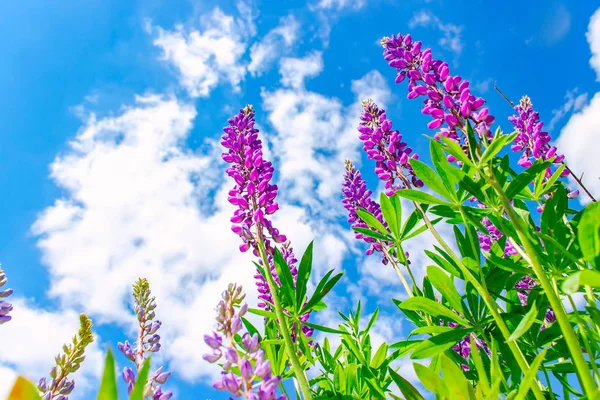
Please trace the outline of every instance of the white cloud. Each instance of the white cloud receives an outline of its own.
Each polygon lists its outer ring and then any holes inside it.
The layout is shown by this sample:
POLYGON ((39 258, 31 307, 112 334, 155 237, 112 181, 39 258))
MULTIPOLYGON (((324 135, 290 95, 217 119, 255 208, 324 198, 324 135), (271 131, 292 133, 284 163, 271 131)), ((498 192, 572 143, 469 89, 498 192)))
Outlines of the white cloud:
POLYGON ((275 60, 283 54, 288 53, 298 38, 300 25, 293 15, 288 16, 281 18, 279 25, 275 28, 266 34, 264 38, 259 42, 253 44, 250 50, 250 56, 251 60, 248 69, 252 76, 259 76, 268 69, 275 60))
POLYGON ((584 93, 578 94, 578 89, 577 88, 568 91, 565 95, 566 102, 559 108, 552 110, 553 117, 548 125, 547 129, 551 131, 562 118, 566 115, 572 112, 577 112, 581 110, 588 102, 588 93, 584 93))
POLYGON ((351 9, 358 10, 362 8, 367 4, 367 0, 320 0, 316 5, 317 9, 329 10, 334 9, 338 10, 347 9, 351 9))
POLYGON ((319 75, 323 69, 322 52, 316 51, 302 58, 283 58, 280 63, 281 85, 298 89, 303 88, 306 78, 314 77, 319 75))
POLYGON ((246 51, 249 41, 255 34, 256 30, 253 23, 251 10, 241 3, 237 6, 241 17, 235 17, 225 14, 221 9, 216 8, 208 15, 203 16, 200 20, 200 29, 187 29, 182 25, 177 25, 174 30, 165 30, 160 27, 156 27, 156 36, 154 40, 154 45, 162 49, 162 59, 173 65, 178 72, 180 83, 193 97, 206 97, 222 81, 228 81, 235 90, 239 90, 239 86, 246 73, 246 68, 241 59, 246 51))
MULTIPOLYGON (((557 147, 565 156, 565 160, 572 171, 577 175, 584 174, 582 181, 596 198, 600 197, 600 158, 596 156, 597 151, 600 147, 600 92, 595 94, 589 103, 578 112, 572 115, 567 123, 563 128, 557 141, 557 147)), ((583 192, 578 199, 584 202, 590 201, 583 192)), ((571 182, 574 187, 575 182, 571 182)))
POLYGON ((593 15, 590 20, 587 31, 586 35, 590 48, 592 55, 590 59, 590 64, 596 72, 597 76, 597 81, 600 81, 600 7, 593 15))
MULTIPOLYGON (((79 329, 79 314, 72 310, 48 311, 37 308, 21 298, 12 299, 14 309, 11 313, 13 318, 10 323, 4 324, 0 330, 0 341, 3 345, 0 354, 0 398, 7 398, 1 393, 8 393, 13 384, 17 374, 22 374, 33 382, 37 382, 42 376, 47 376, 54 363, 54 357, 62 351, 62 345, 69 342, 79 329)), ((86 348, 86 359, 80 370, 72 375, 76 382, 77 389, 71 397, 75 399, 83 399, 97 388, 91 383, 96 381, 101 373, 103 365, 103 355, 96 337, 94 342, 86 348)))
POLYGON ((441 47, 453 53, 457 59, 460 55, 464 47, 461 35, 462 35, 463 26, 461 26, 449 23, 444 23, 440 18, 428 11, 421 11, 416 13, 409 22, 409 27, 412 29, 419 26, 426 27, 432 27, 440 31, 442 35, 438 42, 441 47))
POLYGON ((263 108, 268 114, 269 121, 275 129, 275 134, 271 141, 279 164, 280 184, 285 199, 309 208, 312 213, 320 218, 332 217, 343 210, 339 201, 344 169, 344 158, 357 159, 360 143, 356 129, 360 112, 360 101, 369 96, 384 104, 390 97, 390 92, 384 79, 378 72, 372 71, 360 79, 352 82, 352 90, 356 97, 356 102, 346 108, 338 98, 331 98, 306 90, 295 80, 285 73, 281 81, 293 87, 263 93, 263 108))
MULTIPOLYGON (((192 106, 168 97, 150 95, 137 98, 135 105, 124 108, 120 115, 99 119, 91 116, 70 143, 66 153, 56 158, 51 166, 52 178, 65 195, 40 214, 33 229, 40 238, 38 244, 51 281, 49 295, 63 305, 84 309, 99 323, 115 323, 132 330, 134 321, 130 308, 132 283, 140 276, 148 278, 158 303, 157 317, 163 321, 161 354, 172 371, 190 381, 213 375, 218 369, 201 359, 206 348, 197 341, 214 326, 213 309, 227 284, 234 281, 245 286, 250 304, 257 303, 250 253, 238 253, 239 238, 231 232, 229 220, 234 208, 227 201, 227 192, 232 184, 226 177, 216 149, 208 154, 196 154, 186 147, 185 141, 190 132, 196 112, 192 106)), ((274 224, 291 239, 298 257, 311 239, 316 239, 315 255, 320 260, 315 266, 316 277, 325 268, 340 268, 345 245, 334 232, 319 231, 313 217, 303 209, 282 201, 280 212, 275 215, 274 224)))

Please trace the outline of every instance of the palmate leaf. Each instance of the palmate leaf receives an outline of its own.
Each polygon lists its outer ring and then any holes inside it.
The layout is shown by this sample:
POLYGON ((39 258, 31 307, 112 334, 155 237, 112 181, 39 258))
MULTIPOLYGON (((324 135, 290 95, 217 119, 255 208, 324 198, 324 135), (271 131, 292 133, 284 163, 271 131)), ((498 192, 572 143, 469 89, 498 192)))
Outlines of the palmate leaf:
POLYGON ((296 304, 299 309, 303 304, 306 296, 307 290, 307 286, 310 276, 312 270, 313 250, 313 242, 311 241, 307 247, 302 257, 299 265, 297 277, 295 291, 296 289, 296 304))
POLYGON ((413 385, 391 368, 387 368, 391 377, 398 387, 406 400, 424 400, 424 398, 413 385))
POLYGON ((380 195, 380 204, 383 217, 387 224, 391 232, 396 238, 400 237, 400 231, 402 224, 402 208, 400 200, 396 195, 389 197, 383 192, 380 195))
POLYGON ((535 322, 538 312, 538 310, 534 302, 531 307, 529 311, 527 312, 513 332, 507 340, 508 342, 517 340, 519 338, 528 331, 535 322))

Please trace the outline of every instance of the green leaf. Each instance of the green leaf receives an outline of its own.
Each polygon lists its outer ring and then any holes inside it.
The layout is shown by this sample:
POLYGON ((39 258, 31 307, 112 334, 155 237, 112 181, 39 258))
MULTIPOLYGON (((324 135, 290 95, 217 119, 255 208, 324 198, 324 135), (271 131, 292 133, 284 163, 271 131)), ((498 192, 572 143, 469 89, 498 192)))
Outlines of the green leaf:
POLYGON ((424 297, 412 297, 402 302, 399 306, 399 308, 405 310, 422 311, 433 316, 441 316, 465 326, 470 326, 470 322, 461 317, 440 303, 424 297))
POLYGON ((391 368, 388 368, 389 374, 400 390, 402 394, 406 400, 424 400, 424 398, 413 385, 391 368))
MULTIPOLYGON (((424 224, 423 225, 416 229, 411 232, 407 232, 406 236, 402 236, 402 241, 405 241, 410 239, 422 233, 428 229, 428 225, 424 224)), ((441 221, 444 218, 437 218, 435 219, 430 221, 432 225, 434 225, 441 221)))
POLYGON ((468 119, 466 122, 466 127, 468 144, 470 156, 470 158, 476 162, 478 157, 477 150, 477 140, 476 142, 475 134, 469 121, 468 119))
POLYGON ((364 332, 368 333, 371 329, 377 319, 377 318, 379 314, 379 308, 376 308, 374 312, 370 318, 368 323, 364 331, 364 332))
POLYGON ((515 197, 518 194, 533 181, 537 174, 546 169, 550 164, 549 162, 544 162, 536 161, 533 165, 517 176, 511 181, 506 190, 506 196, 511 199, 515 197))
POLYGON ((330 279, 329 278, 332 274, 334 270, 330 270, 321 280, 318 284, 312 296, 308 301, 299 314, 302 315, 311 310, 314 305, 318 304, 333 287, 341 278, 343 276, 343 272, 336 275, 330 279))
POLYGON ((148 376, 149 372, 150 364, 150 358, 147 358, 144 363, 139 373, 130 396, 129 400, 144 400, 144 391, 148 376))
POLYGON ((307 291, 307 286, 310 276, 312 268, 313 252, 313 241, 311 241, 307 247, 301 259, 298 269, 296 284, 296 304, 299 309, 303 305, 307 291))
POLYGON ((456 329, 448 326, 442 326, 434 325, 432 326, 424 326, 414 329, 409 335, 409 337, 416 335, 423 334, 437 334, 444 333, 456 329))
POLYGON ((471 160, 465 153, 461 146, 453 140, 449 138, 444 136, 440 136, 440 140, 446 145, 445 150, 450 154, 454 156, 455 158, 472 167, 475 167, 475 164, 471 160))
POLYGON ((398 190, 397 195, 407 199, 413 201, 424 204, 450 205, 451 203, 446 202, 432 195, 425 192, 419 190, 409 189, 398 190))
POLYGON ((507 340, 507 342, 515 341, 528 331, 535 322, 538 310, 534 302, 529 310, 521 320, 516 328, 507 340))
POLYGON ((474 338, 471 335, 470 340, 471 355, 470 355, 476 368, 478 376, 478 386, 483 386, 483 392, 486 393, 490 390, 490 385, 487 374, 486 368, 485 368, 474 338))
POLYGON ((446 156, 441 147, 441 144, 437 141, 430 141, 430 151, 432 162, 437 172, 448 192, 452 195, 452 198, 455 202, 458 198, 456 194, 455 186, 457 182, 456 177, 456 171, 461 171, 449 163, 446 156))
POLYGON ((364 222, 370 227, 377 230, 385 235, 390 233, 381 222, 372 214, 366 210, 362 208, 357 208, 356 212, 360 219, 364 222))
POLYGON ((387 235, 384 235, 369 228, 353 227, 352 229, 357 232, 369 237, 379 240, 388 241, 393 241, 393 238, 387 235))
POLYGON ((441 378, 435 372, 423 365, 418 363, 413 363, 416 374, 423 385, 427 389, 438 395, 443 396, 447 393, 447 388, 445 384, 441 378))
POLYGON ((386 358, 388 348, 387 343, 383 342, 378 349, 372 359, 370 365, 371 368, 377 369, 382 365, 386 358))
POLYGON ((529 370, 520 383, 518 393, 515 400, 524 400, 531 387, 534 383, 536 377, 539 369, 546 355, 547 350, 545 347, 542 352, 538 354, 530 366, 529 370))
POLYGON ((427 274, 433 286, 439 291, 455 310, 464 315, 465 313, 461 297, 456 288, 451 278, 438 267, 431 265, 427 267, 427 274))
POLYGON ((101 385, 98 393, 97 400, 118 400, 118 392, 117 387, 115 367, 115 363, 113 355, 109 348, 106 355, 105 364, 101 385))
MULTIPOLYGON (((278 248, 276 247, 273 255, 274 265, 278 276, 281 282, 280 291, 285 300, 287 304, 295 308, 296 304, 294 294, 294 281, 289 267, 278 248)), ((299 308, 302 305, 298 305, 299 308)))
POLYGON ((411 359, 420 359, 434 357, 453 347, 458 342, 466 336, 471 331, 470 329, 454 328, 454 330, 446 332, 433 336, 426 340, 422 341, 419 345, 415 346, 413 353, 411 355, 411 359))
POLYGON ((578 227, 577 237, 585 260, 597 268, 600 268, 600 202, 596 202, 594 203, 590 203, 583 211, 578 227))
POLYGON ((600 287, 600 272, 593 270, 582 270, 576 272, 572 274, 563 282, 562 286, 562 290, 565 294, 570 295, 574 294, 578 291, 580 286, 583 285, 594 287, 600 287))
POLYGON ((262 316, 267 318, 271 318, 275 319, 276 317, 275 313, 271 311, 267 311, 262 309, 248 308, 248 312, 249 312, 256 315, 262 316))
POLYGON ((25 378, 21 376, 18 376, 15 382, 9 395, 7 400, 42 400, 35 385, 25 378))
POLYGON ((400 237, 401 219, 402 211, 401 206, 401 202, 397 196, 388 197, 383 191, 380 195, 380 204, 383 217, 392 233, 396 238, 400 237))
POLYGON ((479 165, 482 166, 488 163, 502 149, 507 143, 512 141, 517 136, 514 134, 510 135, 504 135, 496 136, 492 141, 485 151, 480 160, 479 165))
POLYGON ((441 355, 441 367, 444 380, 448 388, 448 397, 451 399, 466 399, 473 398, 474 392, 473 394, 472 386, 469 384, 460 367, 447 357, 441 355))
POLYGON ((429 187, 437 193, 444 197, 448 199, 453 199, 453 197, 445 186, 442 180, 436 173, 433 169, 426 164, 416 159, 410 159, 409 162, 414 171, 418 178, 422 181, 429 187))
POLYGON ((330 333, 339 334, 345 334, 345 332, 332 328, 307 322, 302 322, 302 324, 319 331, 330 333))

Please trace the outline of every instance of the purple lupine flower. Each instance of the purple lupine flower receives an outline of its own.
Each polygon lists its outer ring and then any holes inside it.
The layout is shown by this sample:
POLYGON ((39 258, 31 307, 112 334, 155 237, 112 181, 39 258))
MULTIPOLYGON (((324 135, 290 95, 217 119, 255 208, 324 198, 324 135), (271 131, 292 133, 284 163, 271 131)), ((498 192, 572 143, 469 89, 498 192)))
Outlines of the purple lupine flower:
MULTIPOLYGON (((129 359, 135 364, 135 371, 129 367, 125 367, 122 371, 123 379, 127 385, 129 394, 132 391, 137 378, 136 374, 142 367, 149 353, 159 352, 160 348, 160 336, 156 333, 161 326, 161 322, 154 319, 156 306, 155 298, 151 296, 151 292, 148 280, 140 277, 137 282, 133 285, 134 309, 139 324, 138 335, 134 348, 127 340, 123 343, 118 343, 119 350, 129 359)), ((163 371, 163 367, 161 365, 155 372, 148 377, 144 389, 144 397, 152 397, 153 400, 168 400, 173 394, 169 391, 163 392, 161 386, 165 383, 172 373, 163 371)))
MULTIPOLYGON (((7 289, 0 290, 0 325, 10 321, 12 317, 8 314, 13 310, 12 304, 2 299, 5 299, 12 295, 13 290, 9 288, 7 289)), ((7 280, 6 275, 0 264, 0 289, 6 284, 7 280)))
MULTIPOLYGON (((453 350, 459 355, 466 360, 468 360, 470 356, 471 351, 470 342, 470 338, 473 338, 478 349, 482 349, 489 355, 491 355, 491 352, 487 343, 483 340, 478 338, 474 332, 471 332, 453 346, 453 350)), ((440 326, 444 326, 447 324, 448 327, 455 328, 459 326, 459 324, 453 321, 448 321, 440 320, 440 326)), ((469 371, 469 366, 466 364, 461 364, 461 368, 465 371, 469 371)), ((456 311, 454 312, 459 315, 456 311)))
MULTIPOLYGON (((518 295, 520 303, 523 307, 527 306, 528 297, 531 291, 537 284, 535 280, 529 276, 525 276, 514 285, 518 295)), ((551 307, 548 307, 545 315, 545 319, 542 325, 540 330, 543 330, 549 325, 556 321, 555 315, 551 307)))
POLYGON ((422 187, 423 183, 416 177, 409 162, 410 158, 418 159, 417 153, 411 156, 412 150, 402 139, 402 135, 396 130, 392 130, 392 121, 388 119, 385 110, 381 109, 369 98, 368 100, 362 102, 363 109, 358 130, 360 134, 359 138, 364 142, 363 149, 367 154, 368 158, 376 161, 375 173, 385 184, 386 194, 391 197, 398 190, 409 187, 411 182, 414 187, 422 187))
MULTIPOLYGON (((343 198, 342 202, 349 215, 348 222, 352 224, 352 228, 368 228, 367 224, 362 221, 358 216, 356 212, 358 208, 363 208, 372 214, 387 228, 387 225, 382 216, 380 205, 371 198, 372 191, 368 190, 360 172, 354 166, 349 160, 345 160, 345 170, 343 186, 342 188, 343 198)), ((371 245, 366 252, 367 255, 371 255, 376 251, 382 251, 381 245, 375 239, 355 231, 355 238, 359 240, 363 240, 371 245)), ((388 259, 383 255, 383 263, 387 265, 388 259)))
MULTIPOLYGON (((442 128, 436 138, 440 135, 448 137, 464 145, 463 137, 456 130, 463 130, 468 120, 481 138, 485 137, 491 138, 489 127, 495 119, 484 106, 485 100, 472 94, 469 82, 458 75, 452 76, 447 62, 433 59, 431 49, 421 50, 422 42, 413 40, 410 34, 403 36, 399 34, 382 40, 385 60, 397 71, 396 84, 408 79, 409 99, 424 97, 422 113, 433 118, 427 126, 431 129, 442 128)), ((456 161, 451 157, 450 161, 456 161)))
MULTIPOLYGON (((267 161, 263 157, 262 142, 258 137, 259 130, 255 128, 254 110, 249 104, 233 117, 228 120, 229 125, 223 129, 224 133, 221 144, 228 151, 222 154, 222 160, 232 165, 226 169, 226 173, 237 183, 229 192, 228 202, 238 207, 231 219, 233 232, 240 236, 243 242, 239 249, 244 252, 252 248, 254 256, 259 257, 259 264, 263 264, 260 254, 260 242, 264 246, 270 271, 277 285, 281 284, 276 272, 273 260, 274 244, 282 244, 280 250, 290 269, 295 283, 297 275, 296 260, 291 246, 285 235, 281 234, 273 225, 268 216, 276 212, 279 207, 275 200, 277 196, 277 186, 271 183, 274 171, 272 163, 267 161)), ((260 302, 258 306, 269 310, 273 300, 267 283, 257 270, 256 279, 260 302)), ((303 325, 303 331, 307 337, 312 335, 313 329, 303 325)), ((303 316, 303 321, 307 320, 309 316, 303 316)))
POLYGON ((277 397, 276 389, 281 380, 280 376, 272 376, 270 362, 264 358, 264 352, 260 347, 258 334, 250 335, 247 331, 242 335, 241 346, 235 339, 235 335, 239 333, 242 328, 241 319, 247 311, 248 307, 247 303, 241 304, 245 297, 241 286, 230 284, 227 290, 222 293, 222 299, 216 307, 217 315, 217 323, 216 332, 204 336, 204 341, 212 350, 210 354, 205 354, 203 358, 213 364, 224 357, 223 370, 220 379, 213 384, 214 389, 227 391, 236 397, 243 397, 247 399, 270 400, 284 400, 284 395, 277 397), (232 371, 236 366, 239 371, 239 376, 235 375, 232 371))
POLYGON ((73 339, 71 344, 65 344, 63 347, 63 352, 55 357, 56 364, 50 369, 50 380, 48 381, 46 377, 42 377, 39 381, 37 387, 42 400, 68 400, 68 397, 75 387, 75 381, 69 378, 70 374, 78 370, 85 358, 85 349, 89 344, 93 342, 92 321, 84 314, 80 314, 80 327, 77 334, 73 339))
MULTIPOLYGON (((518 135, 515 139, 511 149, 515 152, 523 152, 517 163, 526 169, 539 159, 545 161, 550 160, 555 164, 561 164, 564 160, 564 155, 557 154, 557 148, 550 145, 551 137, 548 132, 542 130, 544 124, 539 118, 539 113, 533 109, 533 105, 529 96, 523 96, 519 104, 514 107, 516 114, 509 117, 509 121, 513 124, 518 135)), ((579 190, 574 190, 568 193, 568 198, 576 198, 579 194, 579 190)), ((553 172, 552 168, 548 167, 545 172, 545 180, 549 179, 553 172)), ((561 174, 561 178, 569 175, 569 170, 565 169, 561 174)))

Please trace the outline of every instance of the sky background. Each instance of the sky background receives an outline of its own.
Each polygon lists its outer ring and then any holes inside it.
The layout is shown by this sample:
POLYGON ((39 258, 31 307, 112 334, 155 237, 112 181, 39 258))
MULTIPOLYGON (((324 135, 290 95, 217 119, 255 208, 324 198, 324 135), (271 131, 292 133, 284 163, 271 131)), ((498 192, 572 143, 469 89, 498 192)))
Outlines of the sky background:
MULTIPOLYGON (((76 332, 80 311, 94 319, 96 338, 78 375, 73 400, 93 397, 101 370, 104 348, 135 337, 130 289, 137 276, 147 277, 157 298, 163 348, 154 362, 175 373, 166 386, 180 399, 228 399, 209 386, 218 370, 201 359, 206 349, 201 337, 212 329, 218 295, 230 281, 245 285, 251 305, 257 301, 250 255, 237 253, 238 237, 230 231, 228 220, 234 209, 225 199, 232 184, 226 177, 218 143, 222 127, 244 104, 253 103, 269 159, 275 164, 281 209, 274 222, 291 239, 298 256, 315 239, 315 278, 332 268, 347 272, 316 321, 335 326, 337 311, 346 312, 361 298, 369 315, 378 306, 382 308, 373 341, 400 341, 411 328, 389 300, 405 296, 393 270, 364 255, 365 246, 353 240, 340 200, 344 158, 353 160, 376 191, 372 164, 362 157, 356 131, 361 101, 370 96, 382 105, 411 146, 427 160, 426 118, 419 113, 420 102, 406 100, 406 84, 394 85, 394 72, 383 59, 379 39, 389 34, 406 31, 451 65, 452 72, 470 80, 475 92, 486 99, 499 124, 508 132, 511 108, 493 89, 493 81, 514 101, 528 93, 567 162, 596 195, 600 197, 600 11, 594 1, 506 1, 498 6, 485 1, 399 0, 244 1, 38 1, 28 5, 9 0, 0 3, 0 122, 0 260, 12 286, 13 320, 0 328, 0 398, 4 397, 18 372, 35 380, 47 374, 62 344, 76 332)), ((408 250, 419 275, 427 264, 423 251, 433 243, 425 234, 409 242, 408 250)), ((409 362, 404 362, 400 370, 408 379, 415 379, 409 362)), ((128 362, 118 355, 119 370, 128 362)))

